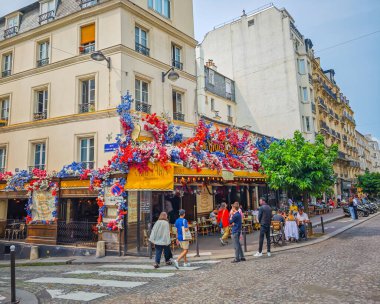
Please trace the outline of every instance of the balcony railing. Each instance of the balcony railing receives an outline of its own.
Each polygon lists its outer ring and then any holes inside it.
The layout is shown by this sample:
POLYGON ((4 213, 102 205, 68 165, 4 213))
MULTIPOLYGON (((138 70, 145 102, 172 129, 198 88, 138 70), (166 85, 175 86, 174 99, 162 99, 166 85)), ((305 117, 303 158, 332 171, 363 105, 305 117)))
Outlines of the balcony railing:
POLYGON ((2 71, 1 75, 3 76, 1 77, 6 77, 11 76, 11 70, 6 70, 2 71))
POLYGON ((4 117, 6 118, 0 118, 0 127, 3 127, 8 125, 8 117, 4 117))
POLYGON ((315 115, 316 111, 316 106, 314 102, 311 103, 312 111, 315 115))
POLYGON ((81 8, 82 9, 96 5, 98 2, 98 0, 80 0, 80 3, 79 4, 81 8))
POLYGON ((173 114, 173 119, 175 120, 184 121, 185 115, 183 113, 175 112, 173 114))
POLYGON ((336 112, 334 115, 335 119, 339 121, 339 119, 340 119, 338 114, 336 112))
POLYGON ((359 168, 360 167, 360 163, 356 161, 350 161, 350 166, 353 167, 359 168))
POLYGON ((30 166, 29 167, 29 171, 31 174, 34 169, 45 170, 46 166, 45 164, 36 164, 38 165, 30 166))
POLYGON ((39 18, 39 22, 40 24, 46 21, 47 22, 48 22, 53 19, 55 18, 55 10, 52 10, 50 11, 40 15, 39 18))
POLYGON ((79 113, 83 113, 94 112, 95 110, 95 104, 93 103, 81 103, 83 104, 79 104, 79 113))
POLYGON ((34 113, 33 118, 35 120, 40 120, 47 119, 47 111, 41 111, 43 112, 38 112, 34 113))
POLYGON ((135 50, 140 53, 144 55, 149 56, 150 52, 150 49, 145 46, 140 44, 136 42, 135 45, 135 50))
POLYGON ((14 27, 9 28, 4 31, 4 37, 5 39, 16 35, 17 34, 19 30, 18 26, 14 26, 14 27))
POLYGON ((233 122, 233 117, 231 116, 227 116, 227 121, 231 123, 233 122))
POLYGON ((82 54, 86 54, 90 53, 95 52, 95 42, 94 42, 87 44, 83 45, 82 44, 79 48, 80 53, 82 54))
POLYGON ((49 63, 49 58, 45 58, 43 59, 37 60, 37 67, 41 67, 45 65, 48 65, 49 63))
POLYGON ((313 79, 311 74, 309 72, 308 76, 309 82, 311 85, 313 83, 313 79))
POLYGON ((338 151, 338 158, 341 159, 345 160, 346 158, 346 154, 344 152, 340 151, 338 151))
POLYGON ((329 133, 330 131, 330 129, 325 122, 321 121, 320 122, 320 127, 322 131, 325 131, 325 133, 329 133))
POLYGON ((95 162, 93 161, 89 161, 85 162, 81 162, 81 165, 83 169, 94 169, 94 166, 95 162))
POLYGON ((327 93, 327 94, 331 96, 332 98, 337 99, 337 95, 334 93, 333 92, 324 82, 322 85, 324 89, 327 93))
POLYGON ((135 110, 138 111, 139 111, 149 114, 151 113, 151 105, 143 102, 140 102, 136 101, 135 106, 135 110))
POLYGON ((343 141, 346 142, 348 141, 346 140, 348 140, 346 135, 341 136, 343 137, 343 141))
POLYGON ((176 69, 183 70, 183 63, 175 60, 172 60, 172 66, 176 68, 176 69))
POLYGON ((5 172, 5 168, 4 167, 0 167, 0 173, 4 173, 5 172))
POLYGON ((226 99, 233 100, 233 96, 232 93, 226 92, 226 99))
POLYGON ((319 103, 319 106, 325 110, 327 111, 327 107, 323 99, 319 97, 319 101, 318 99, 319 103))

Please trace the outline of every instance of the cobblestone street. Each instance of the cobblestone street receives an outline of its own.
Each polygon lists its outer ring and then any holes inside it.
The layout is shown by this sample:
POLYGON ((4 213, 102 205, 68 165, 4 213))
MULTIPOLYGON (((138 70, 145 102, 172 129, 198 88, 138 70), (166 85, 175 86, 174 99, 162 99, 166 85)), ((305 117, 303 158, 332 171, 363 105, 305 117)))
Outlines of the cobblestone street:
MULTIPOLYGON (((250 255, 245 263, 231 264, 229 260, 211 260, 194 262, 187 271, 176 271, 173 267, 154 270, 146 260, 132 259, 128 262, 102 263, 95 265, 69 265, 17 267, 17 288, 33 294, 38 298, 39 303, 76 303, 80 302, 101 303, 266 303, 380 303, 380 272, 378 251, 380 246, 380 217, 375 217, 319 244, 274 253, 271 257, 254 258, 250 255)), ((0 296, 9 289, 9 268, 0 268, 0 296)), ((30 302, 22 303, 37 303, 37 299, 33 300, 30 293, 30 302)), ((339 222, 331 225, 338 226, 339 222)))

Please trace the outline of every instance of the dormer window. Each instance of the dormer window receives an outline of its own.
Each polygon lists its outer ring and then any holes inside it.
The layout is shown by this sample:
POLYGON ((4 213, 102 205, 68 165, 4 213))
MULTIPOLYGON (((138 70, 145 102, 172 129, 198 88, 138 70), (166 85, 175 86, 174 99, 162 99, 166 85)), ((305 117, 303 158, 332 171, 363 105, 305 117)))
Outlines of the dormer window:
POLYGON ((41 24, 45 24, 52 20, 54 20, 56 11, 56 1, 54 0, 50 0, 48 1, 44 1, 40 3, 40 8, 39 23, 41 24))
POLYGON ((98 0, 80 0, 79 6, 80 4, 81 9, 87 8, 95 5, 98 3, 98 0))
POLYGON ((18 33, 19 29, 19 21, 20 17, 19 15, 15 15, 17 16, 8 17, 6 23, 6 29, 4 32, 4 38, 9 38, 14 36, 18 33))

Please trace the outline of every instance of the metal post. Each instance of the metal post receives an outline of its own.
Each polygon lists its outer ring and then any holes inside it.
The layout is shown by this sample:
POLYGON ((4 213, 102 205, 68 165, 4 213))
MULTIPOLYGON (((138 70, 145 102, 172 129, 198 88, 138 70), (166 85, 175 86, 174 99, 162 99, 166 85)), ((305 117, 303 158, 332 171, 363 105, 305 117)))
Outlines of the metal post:
POLYGON ((281 229, 281 233, 282 245, 285 245, 285 239, 284 226, 282 222, 280 224, 281 229))
POLYGON ((149 238, 151 233, 151 223, 149 223, 148 226, 148 248, 149 258, 152 259, 153 257, 152 245, 150 241, 149 242, 149 238))
POLYGON ((123 255, 125 256, 127 253, 127 233, 128 217, 128 211, 126 215, 124 215, 123 220, 123 227, 124 243, 124 250, 123 255))
POLYGON ((19 303, 19 301, 16 301, 16 284, 15 265, 15 247, 13 244, 11 247, 10 245, 10 249, 11 267, 11 302, 12 304, 17 303, 19 303))
POLYGON ((325 233, 324 226, 323 218, 321 215, 321 221, 322 233, 325 233))
POLYGON ((247 242, 246 238, 247 230, 246 232, 247 227, 243 227, 243 236, 244 248, 244 252, 245 252, 249 251, 247 249, 247 242))
POLYGON ((198 234, 198 228, 196 224, 195 229, 195 233, 196 249, 196 253, 195 257, 200 257, 199 250, 198 234))

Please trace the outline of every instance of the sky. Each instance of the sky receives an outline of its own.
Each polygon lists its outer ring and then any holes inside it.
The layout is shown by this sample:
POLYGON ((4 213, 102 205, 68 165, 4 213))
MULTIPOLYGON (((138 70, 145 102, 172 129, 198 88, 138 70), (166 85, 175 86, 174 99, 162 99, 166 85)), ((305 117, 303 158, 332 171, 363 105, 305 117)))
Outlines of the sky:
MULTIPOLYGON (((380 140, 380 0, 272 0, 273 4, 279 8, 285 7, 292 16, 298 29, 306 38, 310 38, 314 45, 315 54, 321 58, 322 69, 335 69, 335 79, 343 94, 347 96, 354 111, 358 131, 364 134, 372 134, 380 140)), ((193 0, 194 4, 195 32, 196 39, 201 42, 205 34, 216 26, 240 16, 244 8, 247 13, 269 3, 269 1, 261 0, 193 0)), ((0 0, 0 17, 4 15, 36 1, 33 0, 0 0)))

